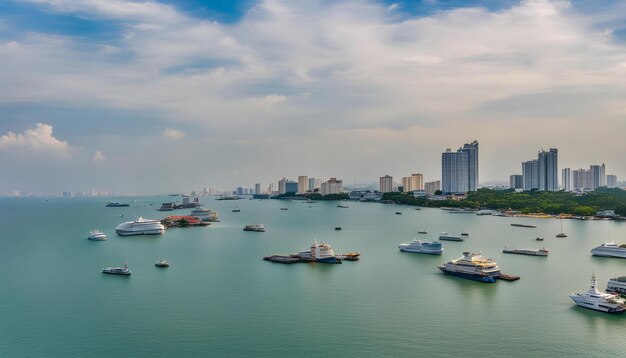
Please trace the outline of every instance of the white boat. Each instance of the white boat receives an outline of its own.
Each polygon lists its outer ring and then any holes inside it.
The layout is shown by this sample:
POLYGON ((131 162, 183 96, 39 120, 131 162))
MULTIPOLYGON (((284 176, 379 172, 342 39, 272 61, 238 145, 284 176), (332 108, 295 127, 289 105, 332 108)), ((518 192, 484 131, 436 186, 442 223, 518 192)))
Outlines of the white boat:
POLYGON ((586 308, 611 313, 623 313, 626 309, 623 300, 619 300, 619 296, 614 294, 600 292, 596 287, 596 282, 595 275, 593 275, 591 281, 591 285, 588 291, 583 293, 573 293, 569 296, 577 305, 586 308))
POLYGON ((618 293, 624 295, 626 295, 626 276, 620 276, 622 277, 610 278, 607 284, 606 292, 611 293, 618 293))
POLYGON ((341 260, 335 255, 333 250, 330 245, 322 243, 318 244, 317 241, 314 241, 309 250, 299 252, 298 255, 300 257, 309 259, 313 259, 317 262, 324 263, 332 263, 341 264, 341 260))
POLYGON ((439 255, 443 253, 443 249, 441 243, 437 241, 425 241, 414 239, 414 241, 410 243, 406 243, 398 245, 400 251, 416 253, 421 253, 428 254, 439 255))
POLYGON ((203 207, 197 207, 191 211, 190 216, 196 217, 197 218, 202 222, 216 222, 218 221, 217 212, 211 210, 203 207))
POLYGON ((248 225, 243 228, 244 231, 263 232, 265 232, 265 228, 263 224, 250 224, 252 225, 248 225))
POLYGON ((97 241, 103 241, 107 240, 107 238, 105 234, 96 229, 92 230, 94 231, 90 231, 90 235, 88 236, 88 240, 97 241))
POLYGON ((592 255, 596 256, 613 257, 622 258, 626 258, 626 244, 619 245, 615 243, 604 243, 592 249, 591 250, 592 255))
POLYGON ((110 267, 104 268, 103 267, 102 272, 107 274, 124 275, 131 275, 131 271, 129 269, 127 264, 125 264, 124 267, 110 267))
POLYGON ((156 267, 162 268, 166 268, 170 266, 170 264, 164 259, 159 259, 155 264, 156 267))
POLYGON ((505 247, 505 249, 503 249, 503 253, 516 254, 526 255, 537 256, 548 256, 549 250, 542 248, 537 250, 531 249, 510 249, 505 247))
POLYGON ((464 241, 464 239, 462 237, 449 234, 446 232, 442 232, 439 237, 439 240, 446 241, 464 241))
POLYGON ((446 274, 460 277, 482 282, 493 283, 501 273, 498 264, 493 260, 485 257, 480 253, 463 252, 463 257, 451 260, 443 266, 437 267, 446 274))
POLYGON ((161 222, 157 220, 146 219, 139 217, 132 221, 123 223, 117 226, 116 233, 121 236, 138 235, 155 235, 162 234, 165 230, 165 226, 161 222))

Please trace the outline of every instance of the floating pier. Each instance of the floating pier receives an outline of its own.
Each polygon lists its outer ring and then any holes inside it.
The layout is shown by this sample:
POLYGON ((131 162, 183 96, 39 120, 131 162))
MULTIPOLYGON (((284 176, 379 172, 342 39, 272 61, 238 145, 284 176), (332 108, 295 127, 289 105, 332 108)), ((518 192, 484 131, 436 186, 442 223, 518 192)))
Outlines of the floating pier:
POLYGON ((515 281, 520 279, 520 276, 512 275, 501 273, 500 274, 497 278, 498 279, 509 281, 515 281))

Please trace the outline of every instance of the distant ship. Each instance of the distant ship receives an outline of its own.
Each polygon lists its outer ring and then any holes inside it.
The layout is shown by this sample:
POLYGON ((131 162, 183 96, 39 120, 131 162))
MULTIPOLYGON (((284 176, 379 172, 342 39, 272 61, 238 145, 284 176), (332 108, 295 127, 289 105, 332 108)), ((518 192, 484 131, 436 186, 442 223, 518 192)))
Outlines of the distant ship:
POLYGON ((500 274, 500 269, 498 265, 495 261, 484 257, 481 253, 475 254, 477 253, 464 252, 461 258, 451 260, 443 266, 438 267, 443 273, 450 275, 487 283, 493 283, 500 274))
POLYGON ((426 234, 429 232, 425 231, 421 230, 423 231, 418 231, 418 234, 426 234))
POLYGON ((398 245, 400 251, 416 253, 422 253, 427 254, 440 255, 443 253, 443 249, 441 243, 437 241, 429 242, 431 241, 423 241, 415 239, 410 243, 406 243, 398 245))
POLYGON ((175 204, 171 202, 166 202, 168 203, 162 203, 161 207, 157 210, 162 211, 173 211, 175 208, 175 204))
POLYGON ((316 240, 311 246, 310 250, 304 251, 299 252, 297 256, 305 258, 313 259, 317 262, 324 263, 328 263, 341 264, 341 260, 335 255, 330 245, 322 243, 318 244, 316 240))
POLYGON ((626 310, 626 306, 623 302, 617 301, 619 296, 614 294, 600 292, 596 287, 596 279, 594 274, 591 280, 591 285, 588 291, 583 293, 573 293, 569 296, 577 305, 586 308, 611 313, 622 313, 626 310))
POLYGON ((530 224, 524 224, 512 223, 509 225, 516 227, 532 228, 536 228, 538 226, 530 224))
POLYGON ((439 240, 446 241, 464 241, 464 239, 462 237, 449 234, 446 232, 442 232, 439 237, 439 240))
POLYGON ((242 211, 238 208, 234 208, 236 209, 232 209, 232 212, 238 212, 242 211))
POLYGON ((106 207, 127 207, 130 205, 128 204, 123 204, 116 202, 111 202, 106 205, 106 207))
POLYGON ((103 241, 107 240, 107 238, 105 234, 96 229, 92 231, 90 231, 90 235, 88 236, 88 240, 97 241, 103 241))
POLYGON ((504 250, 503 248, 503 253, 516 254, 526 255, 537 256, 548 256, 549 250, 542 248, 537 250, 531 249, 513 249, 505 248, 504 250))
POLYGON ((128 269, 128 265, 126 264, 125 263, 124 267, 112 267, 104 268, 103 267, 102 272, 107 274, 124 275, 131 275, 131 271, 128 269))
POLYGON ((400 215, 402 215, 402 212, 398 211, 396 211, 395 214, 400 215))
POLYGON ((263 232, 265 232, 265 228, 263 224, 250 224, 252 225, 248 225, 243 228, 243 231, 263 232))
POLYGON ((348 206, 342 205, 337 205, 338 208, 350 208, 348 206))
POLYGON ((476 215, 482 216, 485 215, 493 215, 493 212, 489 210, 481 210, 477 212, 476 211, 476 215))
POLYGON ((159 259, 155 264, 156 267, 163 268, 169 267, 170 265, 166 260, 162 259, 159 259))
POLYGON ((606 292, 611 293, 618 293, 622 295, 626 295, 626 276, 620 276, 622 277, 613 278, 609 279, 609 280, 607 284, 606 292))
POLYGON ((140 217, 132 221, 123 223, 117 226, 116 233, 121 236, 137 235, 141 235, 145 234, 150 235, 156 235, 161 234, 165 231, 165 227, 160 221, 156 220, 146 219, 140 217))
POLYGON ((592 249, 591 250, 592 255, 596 256, 611 257, 622 258, 626 258, 626 244, 619 245, 615 243, 604 243, 592 249))

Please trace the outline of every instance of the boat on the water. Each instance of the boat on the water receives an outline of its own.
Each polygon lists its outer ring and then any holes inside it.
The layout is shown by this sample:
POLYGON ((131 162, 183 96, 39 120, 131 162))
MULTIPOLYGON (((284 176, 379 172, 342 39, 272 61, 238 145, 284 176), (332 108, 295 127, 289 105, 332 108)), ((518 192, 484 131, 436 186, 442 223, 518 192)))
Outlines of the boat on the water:
POLYGON ((626 295, 626 276, 622 276, 618 277, 609 279, 608 283, 607 284, 606 292, 611 293, 617 293, 622 295, 626 295))
POLYGON ((322 243, 318 244, 316 240, 311 246, 309 250, 302 251, 297 254, 297 256, 307 259, 312 259, 316 262, 325 263, 341 264, 341 259, 336 256, 330 245, 322 243))
POLYGON ((620 300, 618 295, 614 294, 600 292, 596 287, 596 279, 594 274, 591 280, 591 285, 588 291, 583 293, 571 293, 570 298, 579 306, 594 310, 610 313, 622 313, 626 310, 626 306, 623 300, 620 300))
POLYGON ((124 204, 116 202, 111 202, 106 205, 106 207, 126 207, 131 206, 128 204, 124 204))
POLYGON ((265 228, 263 224, 252 224, 245 226, 242 231, 262 232, 265 232, 265 228))
POLYGON ((437 241, 425 241, 414 239, 414 241, 410 243, 406 243, 398 245, 400 251, 416 253, 420 253, 436 255, 440 255, 443 253, 443 249, 441 243, 437 241))
POLYGON ((516 227, 532 228, 536 228, 538 226, 530 224, 524 224, 512 223, 509 225, 516 227))
POLYGON ((165 227, 159 220, 145 219, 143 217, 139 217, 132 221, 126 222, 118 225, 116 229, 116 233, 121 236, 138 235, 156 235, 161 234, 165 231, 165 227))
POLYGON ((535 250, 533 249, 514 249, 506 248, 506 247, 503 249, 503 253, 516 254, 524 255, 539 256, 548 256, 549 250, 543 248, 535 250))
POLYGON ((426 234, 429 232, 425 231, 418 231, 418 234, 426 234))
POLYGON ((163 268, 169 267, 170 265, 166 260, 162 259, 159 259, 155 264, 156 267, 163 268))
POLYGON ((238 208, 234 208, 236 209, 232 209, 232 212, 238 212, 242 211, 238 208))
POLYGON ((127 264, 123 264, 125 265, 122 267, 110 267, 104 268, 103 267, 102 272, 107 274, 124 275, 131 275, 131 271, 129 269, 127 264))
POLYGON ((342 227, 338 227, 340 226, 336 227, 335 228, 336 231, 342 230, 342 227))
POLYGON ((444 241, 464 241, 464 239, 462 237, 453 235, 446 232, 442 232, 439 237, 439 240, 444 241))
POLYGON ((342 205, 337 205, 338 208, 350 208, 348 206, 342 205))
POLYGON ((544 238, 542 237, 538 237, 537 236, 536 241, 544 241, 544 238))
POLYGON ((92 230, 94 231, 90 231, 90 235, 88 236, 88 240, 97 241, 103 241, 107 240, 107 238, 105 234, 101 232, 97 229, 92 230))
POLYGON ((285 211, 289 209, 287 208, 280 208, 280 210, 281 210, 285 211))
POLYGON ((449 275, 456 276, 472 280, 489 283, 495 282, 497 277, 499 277, 501 273, 498 264, 493 260, 485 257, 480 253, 476 253, 464 252, 462 257, 448 261, 445 265, 437 267, 443 272, 449 275))
POLYGON ((175 204, 172 202, 165 202, 167 203, 162 203, 161 207, 158 209, 156 210, 161 211, 173 211, 175 208, 175 204))
POLYGON ((398 211, 396 211, 395 214, 400 215, 402 215, 402 212, 398 211))
POLYGON ((469 236, 469 233, 468 233, 464 231, 464 232, 461 233, 461 236, 469 236))
POLYGON ((560 233, 556 235, 556 237, 561 238, 567 237, 567 236, 563 231, 562 220, 561 222, 561 229, 560 233))
POLYGON ((592 256, 614 257, 619 258, 626 258, 626 244, 619 245, 615 243, 610 242, 608 243, 603 243, 600 245, 591 249, 592 256))

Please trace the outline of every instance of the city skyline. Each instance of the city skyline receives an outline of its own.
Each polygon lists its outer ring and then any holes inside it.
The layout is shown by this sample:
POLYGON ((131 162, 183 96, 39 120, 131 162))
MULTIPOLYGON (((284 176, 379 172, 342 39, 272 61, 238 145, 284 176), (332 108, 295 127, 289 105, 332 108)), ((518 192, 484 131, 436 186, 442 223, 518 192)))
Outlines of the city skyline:
POLYGON ((559 148, 559 168, 587 168, 590 163, 606 163, 609 173, 621 180, 626 177, 626 146, 622 137, 626 130, 626 66, 625 3, 551 0, 453 1, 280 1, 202 2, 185 5, 172 1, 83 0, 0 2, 0 54, 2 58, 0 92, 0 193, 16 190, 45 193, 95 189, 140 194, 179 192, 208 185, 226 190, 234 186, 273 182, 282 176, 307 174, 322 178, 341 177, 345 183, 374 181, 387 173, 400 180, 414 173, 423 173, 424 183, 441 179, 441 152, 475 138, 481 143, 479 185, 489 182, 507 183, 510 174, 520 174, 520 165, 542 149, 559 148))

